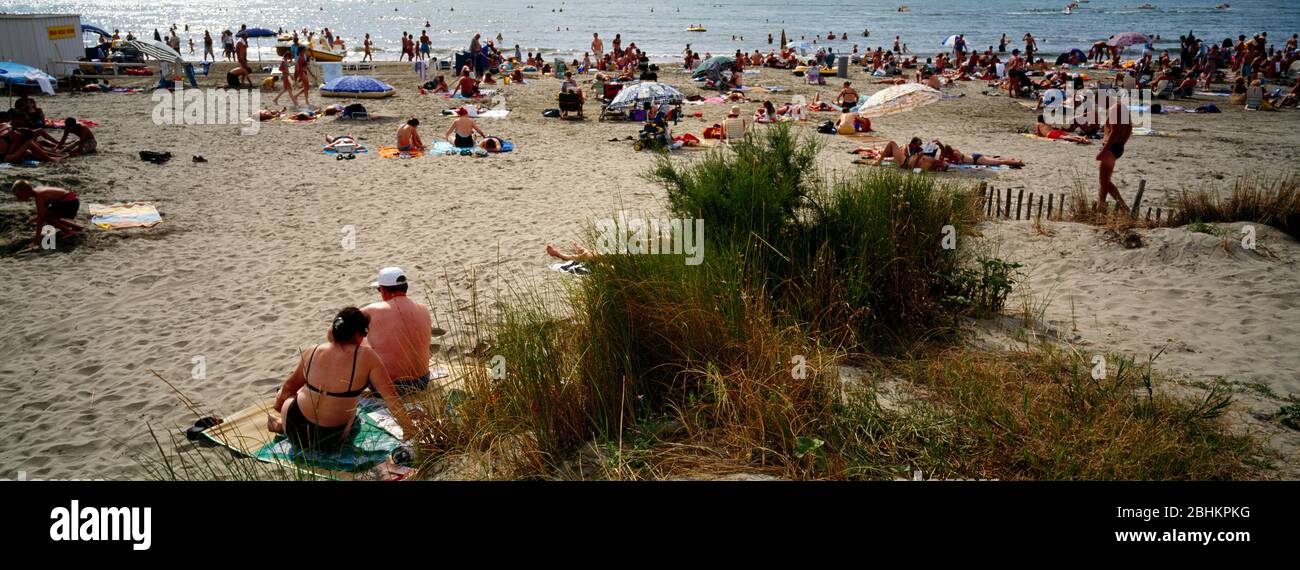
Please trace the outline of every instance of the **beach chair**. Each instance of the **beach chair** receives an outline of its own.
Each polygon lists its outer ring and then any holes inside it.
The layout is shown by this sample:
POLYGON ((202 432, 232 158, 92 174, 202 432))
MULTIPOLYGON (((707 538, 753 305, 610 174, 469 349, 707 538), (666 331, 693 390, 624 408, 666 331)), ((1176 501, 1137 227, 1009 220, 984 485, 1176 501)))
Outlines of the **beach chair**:
POLYGON ((723 121, 723 133, 724 135, 723 142, 728 142, 743 140, 745 133, 745 124, 742 118, 730 118, 723 121))
POLYGON ((565 91, 559 94, 558 99, 559 108, 561 112, 561 118, 569 118, 569 113, 576 113, 577 118, 583 118, 583 104, 578 93, 565 91))
POLYGON ((807 84, 822 84, 821 76, 819 67, 816 65, 808 67, 805 73, 805 80, 807 84))
POLYGON ((1251 86, 1247 91, 1246 95, 1245 106, 1245 110, 1260 110, 1263 104, 1263 95, 1264 95, 1262 87, 1256 86, 1251 86))
POLYGON ((567 65, 563 59, 559 58, 554 58, 553 65, 554 77, 561 79, 563 79, 567 70, 567 65))

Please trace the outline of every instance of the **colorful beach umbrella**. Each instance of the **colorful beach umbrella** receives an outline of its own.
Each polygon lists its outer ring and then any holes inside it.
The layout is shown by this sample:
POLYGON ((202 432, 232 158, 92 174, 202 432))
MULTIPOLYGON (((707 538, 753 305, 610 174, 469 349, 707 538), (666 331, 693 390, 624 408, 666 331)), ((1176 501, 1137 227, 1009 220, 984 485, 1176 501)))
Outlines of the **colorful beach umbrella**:
POLYGON ((1108 45, 1118 47, 1124 47, 1141 44, 1144 45, 1152 43, 1150 37, 1144 34, 1136 32, 1126 32, 1114 35, 1107 41, 1108 45))
POLYGON ((606 108, 611 111, 622 111, 639 107, 645 103, 651 103, 652 105, 677 104, 683 102, 684 96, 680 91, 670 85, 654 82, 633 82, 625 85, 606 108))
POLYGON ((905 111, 932 103, 942 98, 942 92, 924 85, 912 83, 890 87, 874 94, 865 101, 859 108, 859 114, 864 117, 871 118, 905 111))
POLYGON ((959 35, 955 34, 948 37, 941 45, 945 47, 954 47, 959 36, 959 35))
POLYGON ((127 42, 125 44, 135 48, 145 55, 166 63, 183 63, 183 57, 176 51, 162 42, 136 39, 127 42))

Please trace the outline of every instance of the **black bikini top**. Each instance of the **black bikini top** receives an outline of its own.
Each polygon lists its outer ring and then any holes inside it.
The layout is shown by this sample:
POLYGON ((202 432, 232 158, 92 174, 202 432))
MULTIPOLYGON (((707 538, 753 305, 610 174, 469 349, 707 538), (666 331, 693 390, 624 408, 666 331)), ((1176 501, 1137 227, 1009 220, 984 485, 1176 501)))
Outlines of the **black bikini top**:
POLYGON ((309 357, 309 361, 304 372, 304 378, 307 389, 327 396, 349 398, 359 397, 367 387, 363 385, 360 389, 354 390, 350 389, 355 378, 355 370, 359 349, 359 344, 354 354, 351 373, 348 386, 350 390, 345 392, 333 392, 323 391, 310 383, 309 378, 310 368, 311 364, 314 359, 314 355, 318 346, 313 348, 312 354, 309 357))

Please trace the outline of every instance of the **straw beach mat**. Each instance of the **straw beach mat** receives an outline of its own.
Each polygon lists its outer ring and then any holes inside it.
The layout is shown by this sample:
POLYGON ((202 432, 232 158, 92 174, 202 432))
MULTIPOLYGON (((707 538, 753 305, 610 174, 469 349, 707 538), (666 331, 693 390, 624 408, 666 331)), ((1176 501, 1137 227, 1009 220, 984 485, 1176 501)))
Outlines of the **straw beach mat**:
MULTIPOLYGON (((222 423, 201 432, 206 439, 240 456, 279 466, 301 477, 342 480, 357 479, 381 464, 387 465, 390 454, 401 445, 400 429, 382 399, 369 395, 359 399, 350 439, 332 452, 303 451, 296 448, 282 435, 268 431, 266 423, 268 415, 281 416, 273 407, 274 399, 265 400, 225 417, 222 423)), ((457 365, 437 364, 430 367, 432 377, 424 394, 415 394, 402 398, 409 404, 418 404, 463 389, 467 378, 475 373, 474 369, 457 365)), ((480 369, 479 374, 486 379, 490 372, 480 369)))

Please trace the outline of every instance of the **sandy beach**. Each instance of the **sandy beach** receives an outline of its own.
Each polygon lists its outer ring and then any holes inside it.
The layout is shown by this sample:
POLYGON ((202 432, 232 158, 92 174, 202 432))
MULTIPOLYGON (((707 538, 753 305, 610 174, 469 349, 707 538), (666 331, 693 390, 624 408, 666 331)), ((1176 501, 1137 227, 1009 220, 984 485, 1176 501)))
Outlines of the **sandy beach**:
MULTIPOLYGON (((571 277, 550 270, 544 244, 568 245, 590 221, 622 210, 662 213, 664 191, 643 176, 656 157, 625 140, 641 127, 633 122, 597 122, 598 104, 588 103, 584 122, 544 118, 541 110, 556 106, 557 78, 537 78, 524 85, 497 85, 510 111, 508 118, 479 120, 485 132, 514 142, 514 152, 482 158, 446 156, 383 160, 375 150, 391 144, 400 121, 417 116, 425 142, 441 139, 457 101, 419 93, 410 65, 383 65, 373 75, 397 87, 397 97, 364 102, 379 119, 364 123, 325 117, 312 123, 266 122, 256 135, 241 136, 236 126, 159 126, 152 123, 150 94, 61 94, 37 99, 48 116, 95 120, 100 153, 40 167, 0 170, 0 187, 22 178, 75 190, 84 204, 143 201, 155 204, 165 220, 153 228, 110 232, 92 228, 84 242, 66 251, 19 253, 31 204, 0 200, 0 312, 0 388, 10 405, 0 411, 0 469, 34 478, 133 478, 141 473, 129 453, 151 452, 147 426, 171 435, 194 419, 157 373, 204 408, 226 414, 272 396, 292 369, 297 351, 321 340, 337 309, 377 300, 368 285, 379 267, 399 264, 415 284, 411 295, 429 302, 444 329, 469 310, 473 292, 486 304, 522 286, 560 286, 571 277), (321 152, 326 135, 354 135, 372 151, 341 162, 321 152), (161 166, 140 161, 139 150, 170 151, 175 158, 161 166), (355 227, 356 249, 342 247, 347 225, 355 227), (197 357, 206 364, 206 379, 191 378, 197 357)), ((1060 336, 1093 348, 1131 354, 1139 360, 1164 349, 1156 365, 1193 381, 1227 380, 1265 388, 1279 398, 1300 392, 1300 243, 1269 227, 1258 232, 1266 253, 1224 246, 1224 239, 1182 228, 1140 229, 1144 247, 1131 250, 1102 239, 1100 227, 1051 221, 1046 236, 1026 222, 989 221, 981 225, 977 245, 1024 264, 1030 278, 1022 294, 1049 301, 1042 319, 1060 336)), ((1246 112, 1216 97, 1198 97, 1182 106, 1215 102, 1223 114, 1158 114, 1152 126, 1163 135, 1133 137, 1115 178, 1127 198, 1146 180, 1145 206, 1169 208, 1181 190, 1228 191, 1239 176, 1280 177, 1294 169, 1298 111, 1246 112)), ((1097 148, 1028 138, 1036 113, 979 80, 948 87, 949 99, 874 121, 875 135, 894 141, 937 138, 964 151, 1021 158, 1024 169, 937 174, 944 179, 1038 192, 1095 191, 1097 148)), ((790 93, 751 92, 754 102, 740 105, 747 118, 763 99, 779 105, 796 95, 834 99, 840 80, 812 87, 785 70, 763 69, 746 84, 786 86, 790 93)), ((857 139, 817 134, 810 125, 799 129, 825 143, 821 159, 827 167, 850 172, 857 139)), ((685 105, 688 117, 672 130, 696 134, 725 117, 729 104, 685 105)), ((704 93, 672 64, 659 77, 690 95, 704 93)), ((859 71, 850 77, 866 96, 882 88, 859 71)), ((1294 449, 1300 434, 1282 430, 1273 446, 1294 449)), ((457 338, 434 338, 442 351, 469 349, 457 338)), ((215 86, 226 66, 219 63, 202 83, 215 86)), ((696 160, 700 152, 674 152, 673 161, 696 160)), ((1240 224, 1223 224, 1227 235, 1239 233, 1240 224)), ((312 93, 313 105, 337 102, 312 93)))

